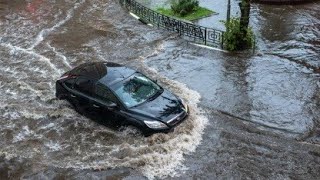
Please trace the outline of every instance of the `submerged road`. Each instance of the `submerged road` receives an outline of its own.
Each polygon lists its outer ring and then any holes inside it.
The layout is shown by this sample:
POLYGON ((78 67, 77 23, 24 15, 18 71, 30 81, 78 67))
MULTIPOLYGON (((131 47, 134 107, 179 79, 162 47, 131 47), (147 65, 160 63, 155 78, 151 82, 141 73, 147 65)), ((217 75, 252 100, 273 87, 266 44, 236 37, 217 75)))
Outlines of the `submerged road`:
POLYGON ((0 89, 2 93, 0 100, 0 179, 71 178, 75 179, 108 178, 144 179, 148 178, 183 179, 317 179, 320 175, 320 69, 320 2, 296 6, 274 6, 253 4, 251 12, 251 22, 258 39, 258 49, 256 54, 237 53, 233 54, 214 51, 192 45, 175 34, 146 26, 130 16, 119 4, 117 0, 58 0, 51 2, 41 0, 17 1, 0 0, 0 89), (84 62, 101 60, 120 63, 140 70, 188 101, 192 114, 175 132, 167 134, 157 134, 147 138, 138 135, 131 128, 118 132, 98 124, 76 113, 67 102, 55 100, 55 81, 64 72, 84 62))

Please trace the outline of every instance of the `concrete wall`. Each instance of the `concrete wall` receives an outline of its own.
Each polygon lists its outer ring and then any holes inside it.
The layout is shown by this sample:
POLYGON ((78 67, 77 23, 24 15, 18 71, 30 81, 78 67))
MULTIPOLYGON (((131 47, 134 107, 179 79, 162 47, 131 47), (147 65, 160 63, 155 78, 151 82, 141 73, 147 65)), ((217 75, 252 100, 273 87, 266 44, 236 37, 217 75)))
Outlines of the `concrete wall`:
POLYGON ((252 2, 262 3, 267 4, 299 4, 308 3, 316 1, 319 1, 317 0, 252 0, 252 2))

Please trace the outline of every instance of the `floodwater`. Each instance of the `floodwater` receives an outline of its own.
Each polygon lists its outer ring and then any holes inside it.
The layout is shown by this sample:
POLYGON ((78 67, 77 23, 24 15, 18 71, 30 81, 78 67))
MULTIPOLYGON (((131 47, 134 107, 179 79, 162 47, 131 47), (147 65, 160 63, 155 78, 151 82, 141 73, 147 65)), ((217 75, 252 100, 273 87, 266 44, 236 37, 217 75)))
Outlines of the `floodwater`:
POLYGON ((97 178, 130 179, 153 178, 186 179, 198 178, 205 179, 317 179, 320 175, 320 27, 320 2, 296 6, 274 6, 253 4, 251 11, 251 23, 257 36, 257 49, 255 53, 225 53, 195 46, 182 39, 175 34, 144 25, 127 14, 116 0, 57 0, 48 2, 43 0, 0 0, 0 87, 2 94, 0 98, 0 179, 40 179, 67 178, 80 179, 97 178), (146 138, 129 128, 118 131, 103 126, 76 113, 67 102, 55 99, 55 80, 64 72, 81 63, 100 60, 120 63, 138 69, 156 80, 162 85, 185 99, 190 105, 192 115, 171 134, 157 134, 146 138))

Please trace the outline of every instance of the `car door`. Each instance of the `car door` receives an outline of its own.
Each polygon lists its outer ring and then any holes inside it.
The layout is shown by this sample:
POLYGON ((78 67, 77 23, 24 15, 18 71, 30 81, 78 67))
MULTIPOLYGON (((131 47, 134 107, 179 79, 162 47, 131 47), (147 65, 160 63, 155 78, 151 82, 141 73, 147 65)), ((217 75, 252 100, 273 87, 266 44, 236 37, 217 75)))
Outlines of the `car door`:
POLYGON ((92 96, 93 82, 88 78, 81 76, 79 77, 77 77, 75 81, 72 89, 70 92, 70 99, 78 112, 82 114, 88 114, 86 113, 90 112, 90 96, 92 96))
POLYGON ((116 126, 121 126, 123 121, 120 111, 121 107, 117 99, 114 95, 107 87, 100 83, 97 83, 95 87, 94 96, 93 94, 94 100, 90 102, 92 102, 92 106, 97 116, 100 116, 99 120, 102 124, 116 126), (109 105, 112 104, 117 104, 117 107, 110 108, 109 105))

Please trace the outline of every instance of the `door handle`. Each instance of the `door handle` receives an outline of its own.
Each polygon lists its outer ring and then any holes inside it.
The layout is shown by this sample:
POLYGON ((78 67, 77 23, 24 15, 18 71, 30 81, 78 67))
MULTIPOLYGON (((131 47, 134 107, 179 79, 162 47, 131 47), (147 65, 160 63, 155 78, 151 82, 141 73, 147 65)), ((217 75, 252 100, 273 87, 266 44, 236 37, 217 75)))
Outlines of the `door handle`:
POLYGON ((69 95, 73 98, 77 97, 75 95, 71 94, 69 95))
POLYGON ((99 108, 101 107, 95 104, 93 104, 93 107, 98 108, 99 108))

